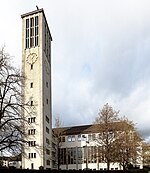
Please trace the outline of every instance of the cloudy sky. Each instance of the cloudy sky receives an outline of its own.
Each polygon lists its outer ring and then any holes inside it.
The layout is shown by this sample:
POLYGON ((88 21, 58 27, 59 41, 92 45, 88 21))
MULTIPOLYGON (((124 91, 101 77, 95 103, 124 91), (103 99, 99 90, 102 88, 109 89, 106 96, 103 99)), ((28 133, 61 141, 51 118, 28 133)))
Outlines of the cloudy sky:
POLYGON ((52 54, 53 98, 53 117, 59 115, 64 126, 78 125, 92 123, 100 110, 104 104, 108 103, 116 110, 120 110, 120 116, 125 116, 134 122, 144 138, 150 141, 150 52, 150 0, 43 0, 27 0, 23 1, 19 0, 6 0, 1 2, 0 19, 1 23, 0 28, 0 46, 5 45, 7 50, 13 58, 14 63, 19 67, 21 64, 21 29, 22 25, 20 15, 36 9, 36 5, 44 9, 53 39, 52 48, 52 54))

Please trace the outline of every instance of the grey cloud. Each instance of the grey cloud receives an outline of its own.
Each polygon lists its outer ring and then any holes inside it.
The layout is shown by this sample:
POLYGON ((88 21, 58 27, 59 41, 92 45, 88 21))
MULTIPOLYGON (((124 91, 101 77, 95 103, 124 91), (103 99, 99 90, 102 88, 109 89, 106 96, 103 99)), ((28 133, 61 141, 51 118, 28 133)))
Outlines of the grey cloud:
MULTIPOLYGON (((52 50, 52 72, 53 96, 53 117, 60 113, 61 118, 65 125, 72 125, 92 123, 100 108, 107 102, 121 111, 121 115, 125 115, 130 119, 136 122, 144 137, 148 138, 148 132, 150 120, 149 119, 149 105, 150 101, 149 96, 149 87, 150 82, 149 78, 150 70, 150 12, 149 8, 150 4, 150 0, 128 0, 124 1, 116 0, 107 1, 103 0, 97 0, 93 1, 89 0, 75 0, 77 1, 64 0, 61 2, 58 0, 39 0, 38 5, 40 8, 44 8, 48 23, 53 37, 52 50)), ((11 4, 11 8, 6 5, 11 3, 7 0, 3 4, 3 8, 0 13, 0 18, 4 25, 0 29, 2 45, 6 41, 6 47, 8 43, 8 51, 15 56, 16 60, 21 62, 21 33, 21 23, 20 14, 34 9, 37 4, 36 0, 32 1, 28 0, 20 2, 15 0, 11 4), (10 31, 10 22, 2 20, 10 18, 9 14, 12 14, 11 21, 13 27, 13 35, 10 31), (5 13, 8 9, 10 13, 5 13), (5 30, 9 29, 6 33, 5 30), (8 14, 8 16, 3 16, 8 14)))

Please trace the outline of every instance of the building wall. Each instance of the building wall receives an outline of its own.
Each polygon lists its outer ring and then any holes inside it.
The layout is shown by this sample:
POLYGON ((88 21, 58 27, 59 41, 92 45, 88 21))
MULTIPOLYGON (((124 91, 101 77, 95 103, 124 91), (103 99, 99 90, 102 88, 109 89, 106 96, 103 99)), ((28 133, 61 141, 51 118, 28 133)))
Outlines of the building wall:
POLYGON ((21 15, 22 19, 22 70, 26 77, 25 82, 25 87, 23 91, 24 93, 24 102, 33 105, 28 109, 28 113, 23 111, 25 117, 29 123, 24 124, 25 126, 25 130, 28 135, 26 139, 27 141, 24 146, 24 153, 27 155, 23 155, 22 160, 22 167, 32 169, 39 169, 40 166, 43 166, 45 168, 51 168, 51 131, 52 131, 51 110, 51 53, 47 54, 46 52, 50 52, 51 46, 51 37, 50 33, 44 13, 43 9, 21 15), (29 18, 29 35, 32 33, 31 28, 30 22, 31 18, 34 18, 34 42, 35 40, 36 24, 35 19, 38 15, 38 36, 37 34, 38 41, 38 45, 30 46, 31 37, 29 40, 29 47, 26 47, 26 36, 27 30, 26 23, 29 18), (48 149, 50 152, 47 152, 48 149))
MULTIPOLYGON (((96 143, 94 142, 94 138, 98 136, 97 135, 96 133, 91 133, 87 134, 65 135, 61 137, 60 148, 60 161, 61 159, 60 168, 63 169, 78 169, 76 170, 82 169, 86 169, 105 170, 107 169, 107 164, 103 162, 102 162, 101 158, 98 154, 98 147, 96 143), (82 150, 81 151, 79 154, 78 150, 82 150), (79 137, 80 135, 80 139, 79 137), (71 153, 70 151, 71 149, 71 153)), ((110 166, 110 170, 119 170, 123 169, 120 165, 120 164, 116 162, 117 163, 111 163, 110 166)), ((138 164, 140 169, 142 169, 142 161, 138 156, 137 163, 138 164)))

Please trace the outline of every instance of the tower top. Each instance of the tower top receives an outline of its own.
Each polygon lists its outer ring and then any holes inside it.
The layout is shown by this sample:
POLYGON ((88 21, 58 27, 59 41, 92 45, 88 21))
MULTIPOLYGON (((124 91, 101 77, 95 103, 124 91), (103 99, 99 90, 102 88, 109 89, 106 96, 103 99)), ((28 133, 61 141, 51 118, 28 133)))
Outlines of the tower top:
POLYGON ((39 9, 37 7, 37 10, 32 11, 21 15, 21 18, 27 17, 27 16, 31 15, 42 12, 45 18, 45 14, 43 8, 39 9))
MULTIPOLYGON (((26 17, 28 17, 35 14, 40 13, 42 13, 44 18, 47 25, 48 26, 48 24, 44 11, 44 9, 43 8, 39 9, 37 5, 36 7, 37 9, 33 11, 23 14, 21 16, 22 19, 26 17)), ((50 32, 49 27, 48 27, 48 31, 50 35, 51 40, 52 42, 52 37, 50 32)))

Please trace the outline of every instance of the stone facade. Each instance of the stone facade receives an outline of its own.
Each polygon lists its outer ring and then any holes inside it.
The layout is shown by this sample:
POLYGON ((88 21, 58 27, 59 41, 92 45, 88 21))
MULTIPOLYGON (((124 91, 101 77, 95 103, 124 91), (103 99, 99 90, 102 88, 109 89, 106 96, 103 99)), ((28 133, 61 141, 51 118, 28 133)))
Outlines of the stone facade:
POLYGON ((37 10, 21 15, 22 21, 22 71, 26 78, 25 81, 25 87, 23 90, 24 95, 23 102, 30 104, 30 108, 28 112, 23 112, 24 116, 28 122, 28 123, 24 125, 27 136, 27 141, 24 145, 23 150, 24 148, 24 153, 22 159, 22 168, 37 169, 41 166, 45 168, 52 168, 51 152, 52 120, 51 95, 51 44, 52 38, 50 32, 45 15, 43 9, 37 9, 37 10))

